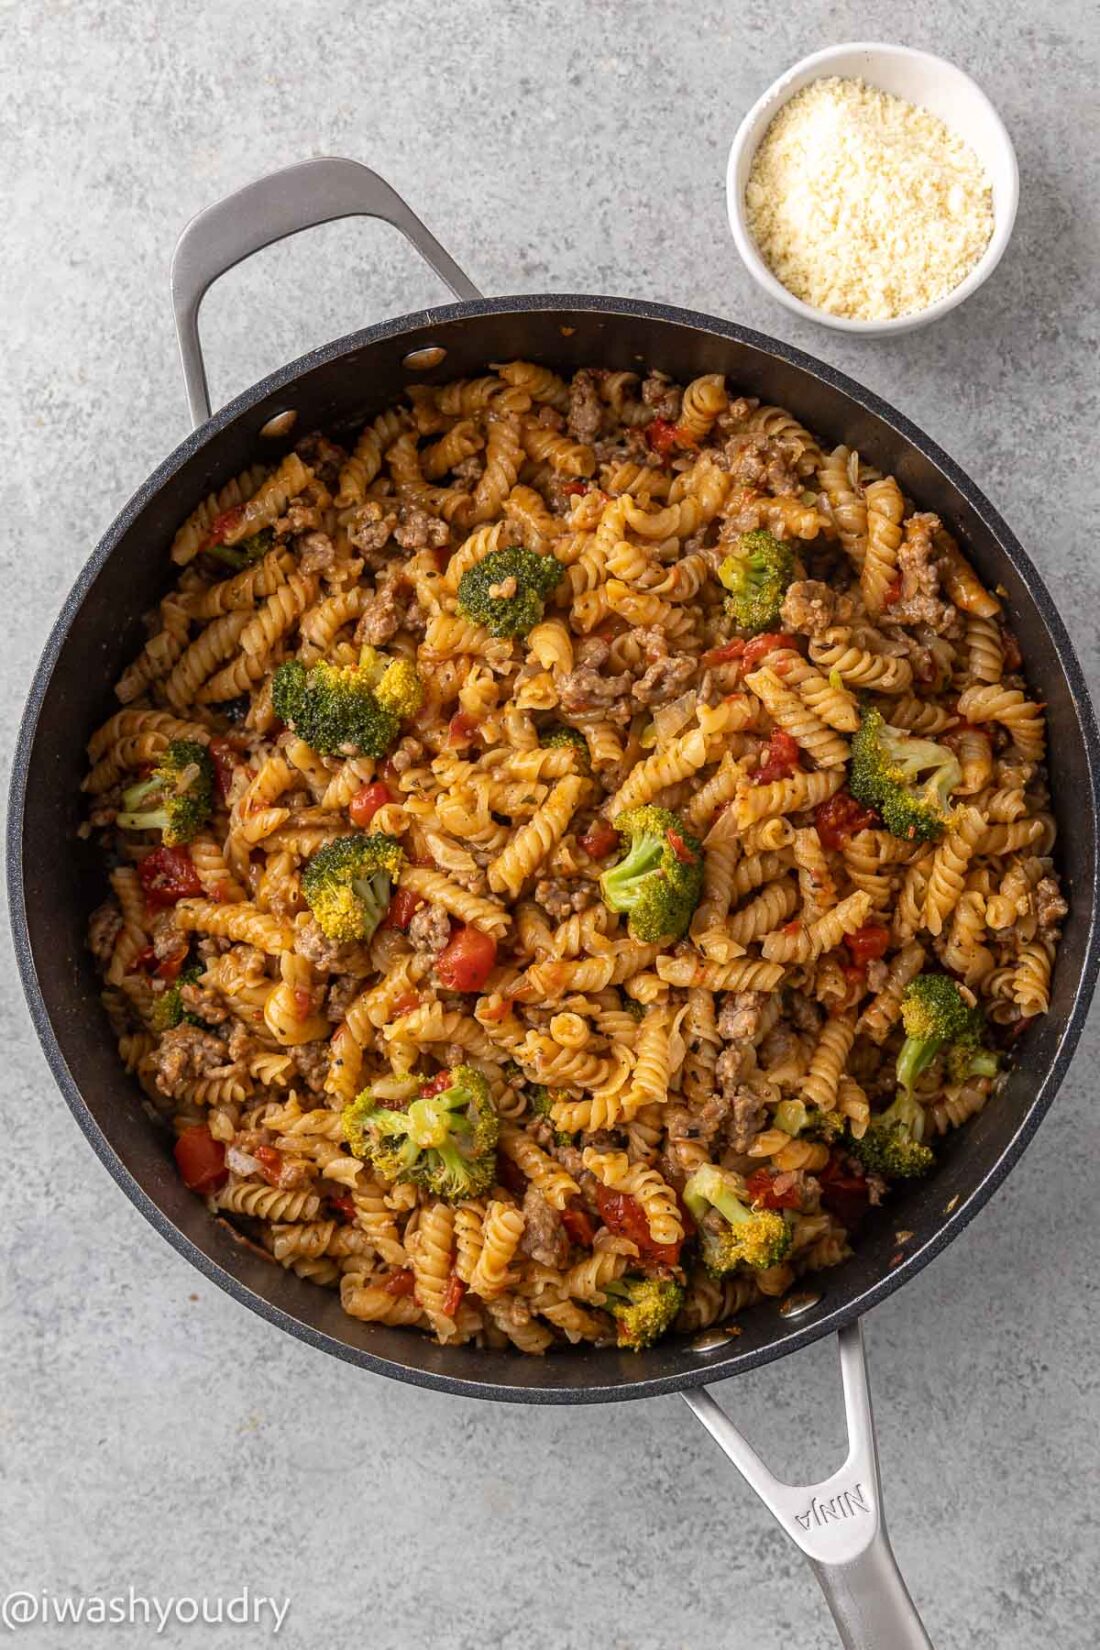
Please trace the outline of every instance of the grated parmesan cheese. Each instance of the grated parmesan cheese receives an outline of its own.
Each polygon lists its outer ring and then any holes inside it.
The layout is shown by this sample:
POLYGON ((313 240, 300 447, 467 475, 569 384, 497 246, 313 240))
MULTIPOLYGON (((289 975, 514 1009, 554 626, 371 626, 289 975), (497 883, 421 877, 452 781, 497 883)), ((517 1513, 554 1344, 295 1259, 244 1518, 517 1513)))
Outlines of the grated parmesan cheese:
POLYGON ((854 79, 831 77, 811 82, 776 114, 754 156, 745 192, 748 226, 771 272, 797 297, 830 314, 864 320, 887 319, 922 310, 957 287, 982 256, 993 229, 992 191, 982 166, 971 148, 932 113, 854 79))

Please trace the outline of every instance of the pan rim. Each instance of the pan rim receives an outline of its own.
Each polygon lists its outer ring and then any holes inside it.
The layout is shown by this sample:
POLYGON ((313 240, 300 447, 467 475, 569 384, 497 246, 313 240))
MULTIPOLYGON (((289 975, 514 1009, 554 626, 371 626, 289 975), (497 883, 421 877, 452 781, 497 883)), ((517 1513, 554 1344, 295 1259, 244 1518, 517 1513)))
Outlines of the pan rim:
POLYGON ((1018 1161, 1053 1102, 1080 1040, 1100 965, 1100 929, 1095 891, 1100 860, 1100 735, 1082 667, 1058 609, 1026 550, 986 496, 938 445, 891 404, 832 366, 780 340, 708 314, 645 300, 581 294, 520 294, 437 306, 393 318, 340 337, 279 368, 231 400, 181 442, 141 484, 108 527, 75 580, 50 631, 31 682, 12 765, 7 823, 7 876, 13 941, 23 989, 43 1054, 71 1112, 102 1163, 133 1204, 179 1254, 237 1301, 307 1344, 376 1374, 455 1395, 507 1402, 554 1404, 617 1402, 705 1386, 774 1361, 844 1327, 887 1298, 932 1261, 982 1209, 1018 1161), (991 1168, 921 1246, 859 1294, 777 1340, 753 1349, 727 1351, 712 1361, 670 1375, 634 1377, 593 1386, 513 1384, 413 1367, 338 1339, 260 1297, 205 1252, 174 1224, 120 1159, 83 1098, 61 1051, 37 976, 27 916, 22 860, 27 779, 41 708, 71 627, 95 579, 132 523, 177 471, 252 407, 316 367, 401 334, 493 314, 530 314, 550 310, 562 313, 605 313, 675 324, 748 345, 822 380, 881 422, 938 468, 979 516, 1028 587, 1070 689, 1084 748, 1092 825, 1092 900, 1078 981, 1055 1052, 1018 1127, 991 1168))

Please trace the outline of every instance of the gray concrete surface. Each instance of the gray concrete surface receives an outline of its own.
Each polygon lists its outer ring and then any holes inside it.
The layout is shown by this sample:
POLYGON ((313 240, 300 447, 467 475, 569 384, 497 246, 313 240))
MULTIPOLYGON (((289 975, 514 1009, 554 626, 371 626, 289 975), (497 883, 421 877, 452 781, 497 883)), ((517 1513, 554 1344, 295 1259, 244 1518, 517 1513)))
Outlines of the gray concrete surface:
MULTIPOLYGON (((440 0, 165 5, 25 0, 3 6, 2 117, 5 354, 0 529, 7 620, 0 669, 9 726, 58 603, 101 529, 186 427, 164 278, 175 234, 192 212, 260 172, 315 153, 347 153, 384 171, 489 293, 552 288, 652 295, 744 321, 834 362, 906 409, 988 489, 1042 566, 1095 682, 1097 668, 1095 498, 1096 13, 1039 0, 982 8, 935 0, 892 16, 870 3, 444 3, 440 0), (797 322, 752 289, 730 245, 722 209, 725 151, 739 116, 771 77, 807 50, 866 35, 936 48, 976 73, 1001 110, 1018 146, 1023 188, 1017 232, 1000 272, 980 295, 928 333, 865 345, 797 322)), ((0 1304, 0 1590, 274 1593, 294 1601, 279 1641, 292 1646, 538 1650, 827 1647, 835 1640, 809 1573, 675 1398, 612 1408, 541 1412, 451 1400, 356 1373, 281 1336, 208 1286, 156 1237, 98 1167, 52 1086, 5 954, 0 1304)), ((1025 1161, 985 1215, 937 1264, 875 1314, 868 1328, 890 1520, 901 1562, 939 1650, 1081 1650, 1097 1641, 1097 1220, 1080 1206, 1096 1195, 1095 1035, 1025 1161)), ((411 253, 377 225, 341 224, 264 255, 212 295, 204 323, 215 393, 224 397, 313 343, 439 296, 411 253)), ((822 1348, 725 1388, 723 1400, 780 1468, 821 1471, 840 1445, 833 1351, 822 1348)), ((31 1647, 100 1642, 241 1647, 269 1642, 261 1627, 35 1628, 21 1635, 31 1647)))

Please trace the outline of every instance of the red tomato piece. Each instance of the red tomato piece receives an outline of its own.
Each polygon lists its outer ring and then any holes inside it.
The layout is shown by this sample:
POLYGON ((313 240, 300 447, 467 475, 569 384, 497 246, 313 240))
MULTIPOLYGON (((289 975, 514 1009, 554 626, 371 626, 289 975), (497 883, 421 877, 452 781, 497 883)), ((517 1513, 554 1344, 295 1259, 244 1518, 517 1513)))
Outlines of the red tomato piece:
POLYGON ((225 1146, 214 1139, 208 1127, 200 1124, 190 1127, 181 1133, 174 1146, 174 1156, 182 1180, 190 1190, 205 1196, 219 1189, 228 1181, 228 1171, 225 1165, 225 1146))
POLYGON ((186 849, 161 846, 145 857, 139 864, 137 869, 147 906, 152 910, 172 906, 183 898, 200 896, 203 891, 201 881, 186 849))
POLYGON ((419 1004, 419 996, 414 992, 409 992, 402 995, 393 1003, 392 1010, 394 1018, 399 1018, 408 1013, 412 1012, 419 1004))
POLYGON ((771 733, 764 761, 755 773, 754 784, 763 785, 787 778, 800 767, 800 746, 784 729, 776 728, 771 733))
POLYGON ((270 1185, 275 1186, 279 1184, 280 1177, 283 1166, 283 1155, 277 1148, 262 1144, 255 1148, 252 1154, 260 1164, 263 1177, 270 1185))
POLYGON ((667 839, 677 861, 684 864, 691 864, 695 863, 697 856, 693 850, 689 848, 681 834, 673 828, 667 831, 667 839))
POLYGON ((800 1208, 801 1198, 798 1185, 792 1185, 778 1192, 774 1189, 774 1178, 767 1168, 763 1167, 756 1170, 746 1178, 746 1188, 753 1202, 765 1208, 775 1210, 800 1208))
POLYGON ((574 480, 565 484, 562 490, 566 495, 575 496, 586 494, 588 490, 588 484, 580 480, 574 480))
POLYGON ((412 1295, 415 1290, 415 1278, 411 1269, 405 1268, 392 1275, 383 1286, 386 1292, 393 1296, 405 1296, 412 1295))
POLYGON ((398 888, 394 893, 382 925, 383 927, 403 930, 407 929, 414 913, 425 902, 422 898, 408 889, 398 888))
POLYGON ((563 1228, 572 1242, 582 1247, 591 1247, 595 1234, 595 1227, 587 1211, 579 1207, 571 1206, 561 1210, 561 1220, 563 1228))
POLYGON ((704 653, 700 661, 704 669, 711 668, 739 659, 744 655, 746 645, 743 639, 735 638, 725 643, 704 653))
POLYGON ((222 543, 226 536, 241 520, 243 513, 243 506, 238 505, 224 512, 215 518, 211 526, 210 532, 202 548, 207 549, 222 543))
POLYGON ((821 1187, 822 1204, 850 1231, 858 1227, 866 1214, 869 1204, 869 1194, 865 1179, 846 1168, 843 1160, 835 1152, 817 1176, 821 1187))
POLYGON ((379 780, 364 785, 356 793, 349 804, 348 811, 352 823, 361 829, 367 827, 378 810, 393 800, 389 787, 384 781, 379 780))
POLYGON ((680 1244, 660 1245, 652 1240, 643 1208, 631 1195, 612 1191, 600 1184, 596 1190, 596 1201, 603 1222, 613 1234, 627 1237, 637 1244, 641 1259, 676 1267, 679 1261, 680 1244))
POLYGON ((448 743, 451 748, 457 749, 466 748, 473 742, 477 727, 477 719, 466 712, 459 712, 450 719, 448 734, 448 743))
POLYGON ((845 944, 856 966, 863 967, 871 960, 881 958, 888 948, 890 939, 889 929, 875 924, 867 924, 846 937, 845 944))
POLYGON ((439 980, 446 989, 462 992, 478 992, 483 988, 496 962, 496 942, 491 936, 471 925, 460 926, 436 960, 436 972, 439 980))
POLYGON ((580 839, 580 845, 586 854, 593 859, 603 859, 619 846, 619 833, 609 824, 602 820, 595 820, 588 830, 580 839))
POLYGON ((456 1274, 452 1273, 449 1279, 440 1308, 444 1315, 454 1319, 466 1291, 466 1285, 456 1274))
POLYGON ((1004 654, 1004 661, 1005 669, 1011 672, 1019 671, 1023 662, 1018 642, 1013 632, 1001 625, 1001 641, 1004 654))
POLYGON ((646 428, 645 433, 647 442, 651 449, 661 457, 667 459, 673 448, 680 443, 680 431, 678 425, 668 420, 655 417, 646 428))
POLYGON ((215 782, 223 801, 227 800, 236 766, 235 755, 233 748, 226 739, 216 738, 210 741, 208 749, 214 770, 215 782))
POLYGON ((327 1198, 329 1203, 347 1222, 354 1222, 357 1215, 355 1203, 350 1193, 346 1193, 334 1195, 330 1193, 327 1198))
POLYGON ((841 851, 853 835, 878 823, 875 811, 857 802, 846 789, 841 789, 825 802, 817 806, 814 811, 815 824, 822 844, 828 850, 841 851))
POLYGON ((797 651, 798 645, 795 637, 787 633, 765 633, 754 637, 744 645, 743 656, 746 669, 755 669, 764 658, 771 652, 788 649, 797 651))
POLYGON ((449 1070, 443 1070, 420 1086, 419 1093, 420 1097, 428 1097, 441 1093, 450 1086, 451 1074, 449 1070))
POLYGON ((155 971, 159 978, 171 982, 177 980, 188 955, 188 948, 186 944, 181 949, 158 962, 155 971))
POLYGON ((899 574, 889 584, 883 594, 883 605, 887 607, 894 605, 900 599, 902 591, 902 580, 899 574))

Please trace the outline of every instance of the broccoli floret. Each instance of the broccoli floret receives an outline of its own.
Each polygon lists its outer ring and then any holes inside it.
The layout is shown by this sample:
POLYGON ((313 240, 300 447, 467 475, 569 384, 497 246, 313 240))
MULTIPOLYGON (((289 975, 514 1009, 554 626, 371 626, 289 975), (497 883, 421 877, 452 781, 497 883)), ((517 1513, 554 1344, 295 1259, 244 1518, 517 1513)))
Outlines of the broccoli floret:
POLYGON ((781 605, 794 573, 794 555, 790 546, 778 540, 764 528, 741 534, 736 551, 724 559, 719 568, 719 579, 729 593, 725 602, 726 611, 738 628, 756 633, 774 629, 779 622, 781 605))
POLYGON ((956 981, 945 974, 920 974, 909 984, 902 999, 902 1021, 907 1036, 897 1059, 897 1078, 903 1089, 911 1093, 917 1080, 941 1051, 946 1050, 949 1076, 953 1082, 960 1082, 970 1075, 993 1075, 997 1068, 996 1056, 980 1047, 985 1021, 981 1010, 967 1001, 956 981))
POLYGON ((204 962, 196 961, 185 966, 175 981, 164 992, 153 998, 151 1009, 151 1027, 157 1034, 172 1029, 183 1023, 203 1027, 206 1023, 200 1017, 185 1009, 181 989, 184 985, 196 982, 205 971, 204 962))
POLYGON ((273 545, 274 535, 270 529, 263 529, 234 546, 219 544, 206 545, 206 553, 219 561, 232 571, 240 571, 262 558, 273 545))
MULTIPOLYGON (((530 1088, 528 1092, 530 1109, 534 1116, 545 1118, 553 1125, 551 1113, 553 1106, 568 1097, 565 1090, 551 1089, 541 1084, 530 1088)), ((577 1137, 568 1131, 560 1130, 555 1127, 554 1136, 556 1145, 572 1145, 577 1137)))
POLYGON ((378 831, 337 838, 322 845, 307 862, 302 879, 303 892, 313 914, 326 936, 339 944, 370 939, 387 911, 393 882, 400 873, 405 857, 397 838, 378 831))
POLYGON ((208 820, 212 811, 214 780, 213 764, 205 746, 190 740, 173 740, 167 747, 150 776, 127 789, 122 795, 122 807, 116 822, 122 829, 139 830, 160 829, 164 845, 178 846, 191 840, 208 820))
POLYGON ((900 1089, 891 1107, 871 1119, 863 1136, 858 1140, 852 1139, 845 1142, 845 1148, 869 1170, 886 1177, 901 1178, 915 1178, 927 1173, 934 1163, 934 1154, 922 1142, 925 1120, 923 1107, 906 1089, 900 1089))
POLYGON ((589 747, 584 734, 578 729, 560 724, 555 724, 539 729, 539 744, 545 748, 558 748, 569 747, 576 751, 581 770, 588 773, 591 765, 589 747))
POLYGON ((422 701, 422 687, 413 665, 405 660, 387 661, 369 649, 359 666, 336 666, 323 661, 309 668, 296 660, 284 662, 274 674, 271 699, 277 715, 313 749, 323 755, 353 755, 384 756, 399 735, 401 718, 415 714, 422 701))
POLYGON ((392 1110, 376 1102, 368 1088, 343 1113, 344 1133, 355 1155, 368 1161, 389 1181, 413 1182, 446 1201, 455 1202, 482 1195, 495 1181, 499 1122, 485 1077, 472 1066, 460 1065, 423 1085, 419 1096, 404 1110, 392 1110))
POLYGON ((458 608, 463 615, 486 628, 493 637, 523 637, 542 619, 545 600, 562 576, 564 566, 552 556, 538 554, 518 544, 490 553, 463 574, 458 585, 458 608))
POLYGON ((687 1181, 683 1194, 684 1201, 699 1228, 704 1266, 713 1277, 721 1278, 742 1263, 758 1271, 777 1264, 785 1255, 791 1240, 790 1229, 778 1211, 756 1208, 746 1203, 743 1182, 740 1177, 713 1164, 704 1164, 687 1181))
POLYGON ((681 1286, 671 1279, 650 1278, 642 1275, 630 1275, 602 1286, 606 1296, 605 1309, 615 1317, 618 1347, 640 1350, 649 1347, 669 1329, 682 1304, 684 1292, 681 1286))
POLYGON ((962 776, 959 764, 953 752, 931 740, 918 739, 886 722, 878 710, 865 708, 851 747, 849 790, 858 800, 877 809, 891 834, 914 841, 934 840, 942 834, 950 819, 950 795, 962 776))
POLYGON ((672 942, 685 934, 702 890, 703 858, 700 840, 689 834, 676 813, 649 804, 617 815, 613 824, 627 844, 626 855, 600 877, 604 902, 613 911, 629 913, 628 926, 631 936, 640 943, 672 942))

